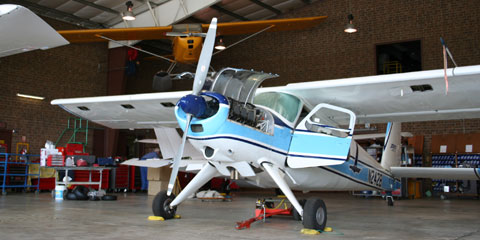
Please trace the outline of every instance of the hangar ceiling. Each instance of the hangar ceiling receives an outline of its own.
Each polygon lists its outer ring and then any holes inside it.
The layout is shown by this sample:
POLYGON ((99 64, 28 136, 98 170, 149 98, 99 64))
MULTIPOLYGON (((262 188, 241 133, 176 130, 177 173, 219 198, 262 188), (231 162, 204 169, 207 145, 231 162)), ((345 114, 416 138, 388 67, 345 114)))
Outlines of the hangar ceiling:
MULTIPOLYGON (((190 18, 190 21, 208 23, 212 17, 216 17, 222 22, 242 21, 268 19, 297 8, 300 8, 317 0, 149 0, 149 2, 142 0, 133 0, 133 13, 137 16, 137 20, 133 21, 128 27, 134 27, 155 26, 149 6, 156 15, 157 20, 157 24, 162 26, 176 23, 190 18), (166 17, 170 19, 161 19, 166 17)), ((126 27, 120 15, 126 10, 126 0, 16 0, 2 1, 2 3, 10 3, 22 5, 42 16, 66 22, 87 28, 101 28, 126 27)))

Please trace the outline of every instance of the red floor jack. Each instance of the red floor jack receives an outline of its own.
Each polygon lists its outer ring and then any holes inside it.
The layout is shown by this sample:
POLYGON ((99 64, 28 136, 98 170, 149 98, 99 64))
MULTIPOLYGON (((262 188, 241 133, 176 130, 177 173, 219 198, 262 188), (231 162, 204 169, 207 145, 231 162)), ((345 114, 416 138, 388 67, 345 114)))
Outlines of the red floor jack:
POLYGON ((286 198, 282 196, 281 198, 283 198, 275 208, 275 202, 277 202, 280 200, 266 199, 258 199, 256 203, 255 217, 241 222, 237 222, 236 229, 239 230, 246 228, 250 228, 250 225, 254 222, 259 221, 272 216, 277 215, 292 215, 292 211, 293 207, 288 207, 286 198))

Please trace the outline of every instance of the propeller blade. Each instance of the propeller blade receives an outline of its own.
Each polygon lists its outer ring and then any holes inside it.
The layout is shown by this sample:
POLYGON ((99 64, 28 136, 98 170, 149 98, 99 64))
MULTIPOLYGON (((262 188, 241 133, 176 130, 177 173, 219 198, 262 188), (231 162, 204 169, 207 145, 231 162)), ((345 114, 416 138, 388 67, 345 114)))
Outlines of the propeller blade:
POLYGON ((172 166, 172 170, 168 185, 167 196, 170 196, 173 190, 174 186, 177 176, 181 159, 182 158, 187 136, 188 131, 191 119, 191 114, 187 114, 186 119, 186 125, 182 138, 182 142, 175 156, 172 166))
POLYGON ((206 38, 203 45, 200 57, 198 63, 196 71, 193 85, 193 89, 192 94, 197 95, 201 91, 208 73, 209 68, 213 50, 215 42, 216 31, 217 27, 217 18, 213 18, 209 27, 206 38))

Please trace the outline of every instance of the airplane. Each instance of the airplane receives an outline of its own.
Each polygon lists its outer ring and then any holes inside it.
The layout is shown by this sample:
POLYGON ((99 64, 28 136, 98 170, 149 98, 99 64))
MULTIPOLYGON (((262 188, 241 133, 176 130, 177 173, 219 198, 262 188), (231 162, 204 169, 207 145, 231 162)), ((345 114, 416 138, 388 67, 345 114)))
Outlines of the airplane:
MULTIPOLYGON (((173 155, 173 160, 156 160, 157 167, 172 164, 172 172, 167 191, 162 191, 155 196, 152 206, 153 213, 168 220, 175 216, 177 206, 212 178, 218 176, 231 176, 231 172, 238 172, 242 179, 260 187, 281 189, 303 221, 304 228, 323 230, 327 219, 327 210, 324 202, 318 198, 307 199, 303 206, 291 190, 311 191, 326 190, 374 190, 385 191, 388 205, 393 205, 392 191, 401 187, 400 177, 420 177, 480 180, 480 171, 476 168, 452 169, 400 167, 401 121, 421 121, 445 119, 480 118, 480 99, 468 97, 478 95, 476 86, 480 80, 480 65, 446 69, 451 81, 448 96, 444 91, 444 69, 355 78, 289 84, 285 86, 259 88, 262 82, 277 75, 235 68, 225 68, 216 73, 208 89, 203 89, 206 79, 215 40, 216 19, 212 19, 197 67, 192 91, 82 98, 58 99, 50 102, 73 114, 111 128, 155 128, 158 141, 165 138, 165 127, 180 126, 184 131, 179 148, 173 155), (381 163, 374 159, 352 139, 356 123, 388 123, 381 163), (176 197, 172 192, 180 164, 186 165, 188 171, 198 170, 197 174, 176 197), (196 162, 190 166, 182 157, 187 141, 204 157, 203 165, 196 162)), ((150 162, 142 166, 152 166, 150 162)))
POLYGON ((480 118, 480 99, 469 97, 478 95, 477 85, 480 80, 480 65, 447 69, 446 73, 450 79, 448 96, 444 90, 444 69, 385 75, 288 84, 284 86, 259 88, 263 81, 278 76, 268 73, 227 67, 217 72, 210 83, 206 84, 208 71, 215 41, 217 25, 215 17, 210 24, 194 77, 192 92, 186 91, 52 100, 51 105, 57 105, 72 114, 113 129, 147 128, 154 129, 158 141, 169 141, 177 125, 184 129, 177 152, 171 150, 172 141, 168 148, 160 143, 163 159, 147 161, 131 160, 139 166, 159 167, 171 165, 172 171, 167 190, 157 194, 152 204, 153 214, 168 219, 174 218, 179 205, 213 177, 237 175, 243 180, 263 188, 279 188, 292 205, 292 211, 307 229, 324 230, 327 220, 327 207, 321 198, 310 198, 305 201, 299 201, 292 191, 351 190, 374 190, 385 191, 388 205, 393 205, 392 192, 400 187, 400 177, 412 177, 480 180, 479 168, 462 168, 454 169, 400 167, 400 148, 401 122, 475 118, 480 118), (357 123, 388 123, 381 163, 374 159, 352 139, 357 123), (196 175, 176 197, 172 192, 179 169, 183 165, 187 171, 199 171, 196 175), (189 155, 190 148, 203 159, 183 159, 184 155, 189 155))
MULTIPOLYGON (((208 29, 209 24, 200 24, 190 23, 188 24, 177 24, 169 26, 153 27, 120 28, 100 29, 62 30, 58 31, 59 34, 71 43, 101 42, 127 40, 147 40, 172 39, 172 50, 173 60, 167 58, 166 61, 190 64, 198 62, 202 46, 202 42, 205 35, 204 31, 208 29)), ((217 24, 217 36, 236 35, 242 35, 261 32, 265 31, 270 32, 298 30, 304 30, 316 26, 325 20, 326 16, 269 20, 247 21, 220 23, 217 24)))

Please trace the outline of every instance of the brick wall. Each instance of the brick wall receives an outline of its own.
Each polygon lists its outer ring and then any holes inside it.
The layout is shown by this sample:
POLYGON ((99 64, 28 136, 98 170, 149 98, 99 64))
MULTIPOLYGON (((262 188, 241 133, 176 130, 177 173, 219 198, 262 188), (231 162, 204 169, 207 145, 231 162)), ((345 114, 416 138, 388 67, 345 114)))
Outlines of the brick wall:
MULTIPOLYGON (((96 43, 94 44, 74 44, 43 51, 39 50, 22 54, 13 55, 8 57, 0 58, 0 84, 1 88, 0 95, 0 121, 7 122, 7 129, 14 129, 19 132, 13 135, 12 153, 15 149, 15 144, 21 141, 21 136, 26 136, 32 153, 39 154, 40 148, 44 146, 46 140, 56 141, 61 132, 67 125, 67 119, 71 115, 59 107, 50 105, 51 100, 61 98, 79 97, 105 95, 106 89, 106 69, 108 49, 106 43, 96 43), (16 92, 46 97, 43 101, 33 100, 17 97, 16 92)), ((75 29, 75 26, 49 19, 45 20, 56 29, 75 29)))

